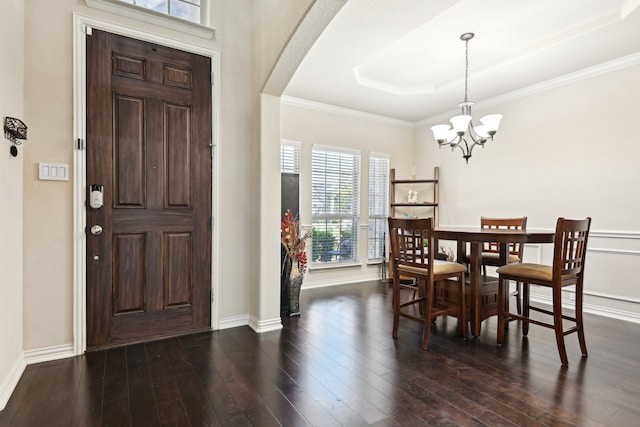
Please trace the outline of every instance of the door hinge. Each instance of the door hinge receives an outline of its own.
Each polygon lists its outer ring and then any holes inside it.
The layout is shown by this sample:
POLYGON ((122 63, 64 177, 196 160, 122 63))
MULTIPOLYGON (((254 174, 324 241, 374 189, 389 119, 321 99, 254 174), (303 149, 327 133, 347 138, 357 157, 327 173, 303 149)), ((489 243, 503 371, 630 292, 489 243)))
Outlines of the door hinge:
POLYGON ((86 142, 85 140, 81 138, 77 138, 77 149, 80 150, 85 150, 86 148, 86 142))
POLYGON ((85 25, 84 28, 84 32, 87 36, 91 36, 92 34, 92 27, 87 25, 85 25))
POLYGON ((214 293, 212 291, 210 292, 211 302, 214 302, 214 293))

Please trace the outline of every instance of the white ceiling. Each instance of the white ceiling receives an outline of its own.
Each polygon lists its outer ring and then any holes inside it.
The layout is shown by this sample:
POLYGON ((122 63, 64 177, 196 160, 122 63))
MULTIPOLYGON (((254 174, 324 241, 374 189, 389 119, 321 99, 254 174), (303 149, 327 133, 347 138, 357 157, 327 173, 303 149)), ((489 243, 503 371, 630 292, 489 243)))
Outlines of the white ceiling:
POLYGON ((480 104, 538 84, 596 67, 610 67, 612 63, 637 62, 640 57, 640 0, 348 0, 315 43, 302 62, 284 92, 284 96, 340 107, 412 122, 454 112, 464 97, 464 73, 465 55, 464 42, 459 38, 462 33, 472 32, 476 35, 469 43, 469 100, 480 104))

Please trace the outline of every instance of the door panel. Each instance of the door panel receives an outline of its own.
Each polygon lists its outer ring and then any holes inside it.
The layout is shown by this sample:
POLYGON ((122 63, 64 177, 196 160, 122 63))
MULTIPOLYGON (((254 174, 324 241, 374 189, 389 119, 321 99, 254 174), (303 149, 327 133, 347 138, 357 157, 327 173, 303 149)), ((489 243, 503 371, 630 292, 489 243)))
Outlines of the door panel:
POLYGON ((202 330, 210 328, 211 248, 211 106, 210 59, 200 56, 95 30, 87 38, 87 183, 104 185, 104 207, 97 209, 87 208, 87 226, 102 225, 103 233, 96 235, 87 232, 87 341, 89 350, 202 330))
POLYGON ((144 156, 145 152, 144 123, 145 112, 144 107, 144 98, 135 98, 114 94, 113 106, 114 110, 114 192, 115 208, 122 208, 128 206, 141 208, 146 206, 144 156))
POLYGON ((143 267, 145 264, 146 242, 145 235, 141 233, 135 234, 120 234, 113 237, 114 266, 113 273, 114 282, 113 295, 113 316, 136 312, 143 312, 146 306, 146 276, 143 267))

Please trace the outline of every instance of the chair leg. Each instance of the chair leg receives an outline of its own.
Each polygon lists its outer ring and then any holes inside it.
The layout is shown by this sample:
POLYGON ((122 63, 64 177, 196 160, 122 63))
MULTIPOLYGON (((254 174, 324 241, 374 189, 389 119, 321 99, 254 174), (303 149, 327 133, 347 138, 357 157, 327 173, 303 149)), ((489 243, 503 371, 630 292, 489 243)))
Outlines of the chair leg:
POLYGON ((516 297, 516 302, 517 312, 520 316, 522 313, 521 294, 520 295, 521 289, 521 283, 518 281, 516 281, 516 290, 514 294, 516 297))
POLYGON ((504 304, 500 302, 503 301, 505 297, 505 283, 509 284, 507 279, 506 281, 500 274, 498 281, 498 313, 497 320, 498 318, 497 333, 497 347, 501 347, 503 343, 504 338, 505 326, 505 309, 504 304))
POLYGON ((557 343, 557 345, 562 365, 567 367, 568 361, 564 339, 563 326, 562 312, 561 291, 562 291, 560 287, 555 287, 553 290, 553 317, 554 327, 557 343))
MULTIPOLYGON (((510 288, 510 281, 506 279, 506 290, 504 300, 504 309, 505 313, 509 313, 510 311, 510 295, 511 297, 510 288)), ((504 325, 508 328, 508 324, 504 325)))
POLYGON ((400 282, 398 272, 394 272, 393 285, 393 309, 394 315, 392 337, 397 339, 398 332, 400 312, 400 296, 399 292, 400 286, 400 282))
MULTIPOLYGON (((530 287, 529 283, 523 282, 521 288, 522 296, 521 294, 522 308, 522 316, 528 319, 530 316, 530 287)), ((529 322, 523 319, 522 326, 522 335, 527 337, 529 329, 529 322)))
POLYGON ((466 339, 466 322, 465 291, 465 273, 461 273, 460 277, 458 279, 458 292, 459 298, 458 302, 460 311, 458 318, 458 329, 460 336, 464 339, 466 339))
POLYGON ((422 285, 425 292, 424 297, 420 303, 422 306, 424 331, 423 329, 423 338, 422 349, 427 351, 428 347, 430 334, 431 322, 431 317, 432 309, 434 301, 434 290, 435 286, 433 281, 427 281, 427 283, 422 285))
POLYGON ((579 281, 576 286, 576 301, 575 311, 576 323, 578 338, 583 358, 588 356, 585 338, 584 334, 583 317, 583 285, 582 281, 579 281))

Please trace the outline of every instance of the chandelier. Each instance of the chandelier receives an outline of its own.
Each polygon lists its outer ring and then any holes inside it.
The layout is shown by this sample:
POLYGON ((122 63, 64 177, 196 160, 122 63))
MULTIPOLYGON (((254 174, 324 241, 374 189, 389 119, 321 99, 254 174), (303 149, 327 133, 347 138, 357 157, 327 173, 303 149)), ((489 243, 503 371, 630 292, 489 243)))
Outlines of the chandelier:
POLYGON ((481 125, 473 126, 472 122, 471 109, 473 102, 468 101, 468 70, 469 66, 468 47, 469 40, 474 37, 474 33, 465 33, 460 36, 461 40, 465 42, 465 86, 464 101, 458 105, 461 109, 462 114, 454 116, 450 120, 452 127, 447 124, 442 124, 431 127, 435 138, 440 147, 445 146, 450 146, 452 151, 456 148, 460 148, 463 153, 463 158, 468 162, 472 155, 473 148, 477 145, 483 146, 490 137, 491 141, 499 128, 500 122, 503 116, 500 114, 493 114, 485 116, 480 119, 481 125))

